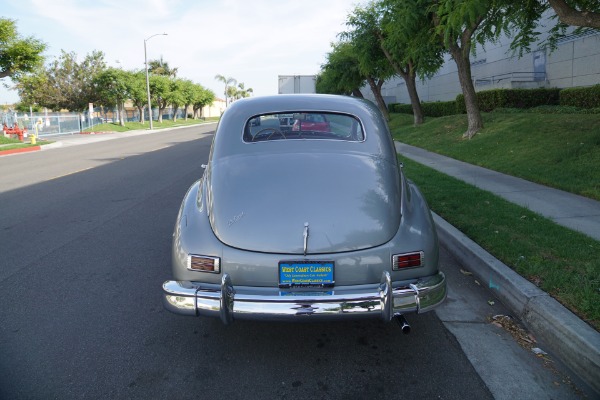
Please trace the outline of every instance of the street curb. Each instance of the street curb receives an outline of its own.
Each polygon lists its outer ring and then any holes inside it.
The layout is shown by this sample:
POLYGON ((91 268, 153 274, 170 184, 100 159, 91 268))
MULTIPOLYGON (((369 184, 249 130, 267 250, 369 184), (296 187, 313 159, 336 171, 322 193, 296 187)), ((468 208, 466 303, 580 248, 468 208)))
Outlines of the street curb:
POLYGON ((35 146, 31 147, 19 148, 7 150, 0 150, 0 156, 3 156, 13 154, 25 153, 30 152, 37 151, 41 150, 41 146, 35 146))
POLYGON ((501 301, 519 317, 536 336, 544 341, 561 360, 565 364, 594 390, 600 394, 600 334, 549 295, 519 275, 438 215, 432 212, 440 243, 485 285, 489 287, 501 301))

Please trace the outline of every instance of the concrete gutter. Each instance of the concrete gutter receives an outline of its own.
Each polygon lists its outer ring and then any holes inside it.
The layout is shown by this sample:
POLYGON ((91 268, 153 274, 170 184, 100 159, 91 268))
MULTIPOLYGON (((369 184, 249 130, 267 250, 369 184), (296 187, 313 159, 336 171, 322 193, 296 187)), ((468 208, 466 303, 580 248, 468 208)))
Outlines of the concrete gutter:
POLYGON ((438 215, 433 213, 441 245, 448 249, 450 253, 463 263, 481 282, 486 284, 503 303, 539 338, 544 341, 561 360, 566 365, 600 395, 600 333, 588 325, 546 293, 508 267, 438 215))

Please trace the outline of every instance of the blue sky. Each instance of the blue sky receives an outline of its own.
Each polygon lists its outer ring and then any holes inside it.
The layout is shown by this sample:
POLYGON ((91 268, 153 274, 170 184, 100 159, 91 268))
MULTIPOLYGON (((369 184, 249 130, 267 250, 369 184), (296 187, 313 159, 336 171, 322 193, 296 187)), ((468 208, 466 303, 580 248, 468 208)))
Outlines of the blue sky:
MULTIPOLYGON (((344 30, 346 17, 356 4, 365 4, 367 0, 195 0, 6 0, 2 0, 1 17, 16 19, 19 33, 25 36, 33 36, 47 43, 46 57, 51 58, 60 54, 61 49, 75 52, 80 60, 94 50, 102 51, 109 66, 121 67, 127 70, 144 69, 144 39, 156 33, 166 32, 169 36, 156 36, 148 41, 148 60, 163 57, 171 66, 179 68, 178 76, 189 79, 213 90, 218 96, 222 96, 223 86, 213 78, 217 74, 233 77, 254 89, 255 95, 277 94, 277 75, 316 74, 338 33, 344 30)), ((18 101, 17 93, 0 86, 0 105, 18 101)), ((12 84, 8 79, 3 79, 2 84, 12 84)))

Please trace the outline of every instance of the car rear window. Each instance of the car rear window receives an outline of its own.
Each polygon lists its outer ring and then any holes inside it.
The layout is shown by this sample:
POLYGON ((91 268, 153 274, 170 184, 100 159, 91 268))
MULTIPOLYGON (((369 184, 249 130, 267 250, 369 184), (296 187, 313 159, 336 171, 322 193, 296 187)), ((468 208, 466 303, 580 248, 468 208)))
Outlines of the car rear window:
POLYGON ((245 126, 243 138, 247 143, 274 140, 303 139, 323 139, 353 141, 364 141, 364 132, 361 124, 358 119, 350 115, 325 112, 290 112, 259 115, 249 119, 245 126))

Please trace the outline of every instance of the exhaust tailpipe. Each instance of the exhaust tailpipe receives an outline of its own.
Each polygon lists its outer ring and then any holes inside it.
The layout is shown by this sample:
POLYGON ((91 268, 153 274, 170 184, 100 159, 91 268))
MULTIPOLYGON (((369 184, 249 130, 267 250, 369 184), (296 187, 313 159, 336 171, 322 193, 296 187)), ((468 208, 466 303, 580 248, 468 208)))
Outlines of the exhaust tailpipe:
POLYGON ((395 317, 395 319, 399 326, 403 334, 409 334, 411 330, 411 328, 409 324, 405 318, 404 315, 400 314, 395 317))

